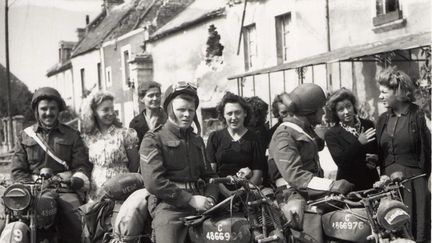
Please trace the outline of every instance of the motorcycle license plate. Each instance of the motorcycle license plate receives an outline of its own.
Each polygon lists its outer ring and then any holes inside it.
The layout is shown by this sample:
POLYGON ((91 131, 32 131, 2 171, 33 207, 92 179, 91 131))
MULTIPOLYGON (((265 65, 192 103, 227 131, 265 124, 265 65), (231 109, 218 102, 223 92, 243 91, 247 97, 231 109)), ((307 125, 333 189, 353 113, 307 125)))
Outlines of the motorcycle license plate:
POLYGON ((220 218, 213 219, 211 218, 204 221, 203 226, 203 232, 202 237, 204 238, 204 242, 212 243, 215 242, 233 242, 237 243, 250 242, 251 236, 249 223, 247 221, 244 217, 240 217, 234 216, 230 218, 225 216, 220 218))

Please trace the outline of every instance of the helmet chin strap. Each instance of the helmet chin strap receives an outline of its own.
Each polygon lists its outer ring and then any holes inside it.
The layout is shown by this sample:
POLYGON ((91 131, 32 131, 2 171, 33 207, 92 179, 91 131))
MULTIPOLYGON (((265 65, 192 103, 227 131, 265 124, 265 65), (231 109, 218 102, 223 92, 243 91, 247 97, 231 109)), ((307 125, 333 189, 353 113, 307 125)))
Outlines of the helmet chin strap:
MULTIPOLYGON (((169 120, 170 120, 175 124, 177 124, 178 120, 178 118, 176 117, 172 106, 172 102, 170 102, 167 107, 167 112, 169 120)), ((201 127, 197 116, 195 112, 195 115, 193 119, 193 123, 194 122, 197 129, 197 134, 201 135, 201 127)))

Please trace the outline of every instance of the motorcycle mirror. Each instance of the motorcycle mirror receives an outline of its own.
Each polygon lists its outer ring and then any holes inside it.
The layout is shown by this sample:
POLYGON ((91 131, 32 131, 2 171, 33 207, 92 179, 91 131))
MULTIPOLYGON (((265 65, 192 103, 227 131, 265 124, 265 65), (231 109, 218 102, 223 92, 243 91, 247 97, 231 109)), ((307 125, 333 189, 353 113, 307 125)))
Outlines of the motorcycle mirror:
POLYGON ((48 168, 42 168, 40 171, 39 175, 43 178, 46 179, 48 179, 52 177, 53 173, 52 169, 48 168))
POLYGON ((399 171, 395 171, 397 172, 393 172, 390 177, 393 182, 399 182, 403 181, 404 177, 403 172, 399 171))

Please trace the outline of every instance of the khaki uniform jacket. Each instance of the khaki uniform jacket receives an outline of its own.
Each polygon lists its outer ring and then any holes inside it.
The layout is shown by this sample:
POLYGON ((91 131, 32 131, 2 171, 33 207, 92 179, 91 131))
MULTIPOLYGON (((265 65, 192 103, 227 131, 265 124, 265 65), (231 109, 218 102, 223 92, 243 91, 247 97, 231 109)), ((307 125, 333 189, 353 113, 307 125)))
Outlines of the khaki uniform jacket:
MULTIPOLYGON (((81 138, 79 132, 64 124, 59 124, 48 133, 45 132, 37 123, 31 126, 34 131, 42 137, 51 148, 54 154, 68 164, 69 170, 73 173, 78 171, 83 172, 86 176, 90 177, 91 172, 93 165, 89 163, 88 154, 88 150, 81 138)), ((45 167, 52 169, 55 174, 67 171, 67 169, 48 155, 40 146, 37 142, 23 131, 21 131, 17 138, 16 146, 14 155, 12 159, 11 172, 13 180, 27 182, 32 180, 32 174, 39 174, 40 169, 45 167)))
MULTIPOLYGON (((193 194, 189 191, 182 189, 172 182, 195 182, 199 179, 208 179, 215 176, 205 155, 205 148, 204 143, 201 137, 193 133, 191 128, 186 130, 181 129, 168 120, 164 125, 157 128, 146 133, 142 142, 140 149, 140 154, 141 172, 143 176, 146 189, 160 200, 178 207, 186 207, 193 194)), ((218 188, 216 184, 208 184, 205 189, 205 195, 211 197, 216 201, 218 193, 218 188)))
MULTIPOLYGON (((313 177, 323 177, 323 172, 319 165, 318 148, 317 143, 304 134, 290 127, 286 126, 282 123, 276 130, 272 137, 269 147, 269 171, 272 182, 281 177, 282 177, 288 182, 290 186, 298 190, 306 190, 313 177)), ((288 118, 283 121, 292 122, 300 127, 311 137, 315 139, 317 136, 309 125, 297 118, 288 118)))

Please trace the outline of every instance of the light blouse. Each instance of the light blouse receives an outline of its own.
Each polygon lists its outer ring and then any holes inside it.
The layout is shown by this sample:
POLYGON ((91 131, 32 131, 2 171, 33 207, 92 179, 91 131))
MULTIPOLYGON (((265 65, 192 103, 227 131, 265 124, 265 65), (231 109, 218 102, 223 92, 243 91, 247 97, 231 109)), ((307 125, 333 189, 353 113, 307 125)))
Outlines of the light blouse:
POLYGON ((88 196, 92 199, 95 199, 99 193, 100 189, 105 182, 116 175, 124 173, 129 173, 128 164, 129 163, 126 151, 138 147, 138 137, 136 131, 131 128, 119 128, 113 125, 103 135, 99 130, 94 134, 89 135, 83 134, 83 139, 89 150, 89 161, 93 164, 93 168, 91 182, 91 189, 88 196))

